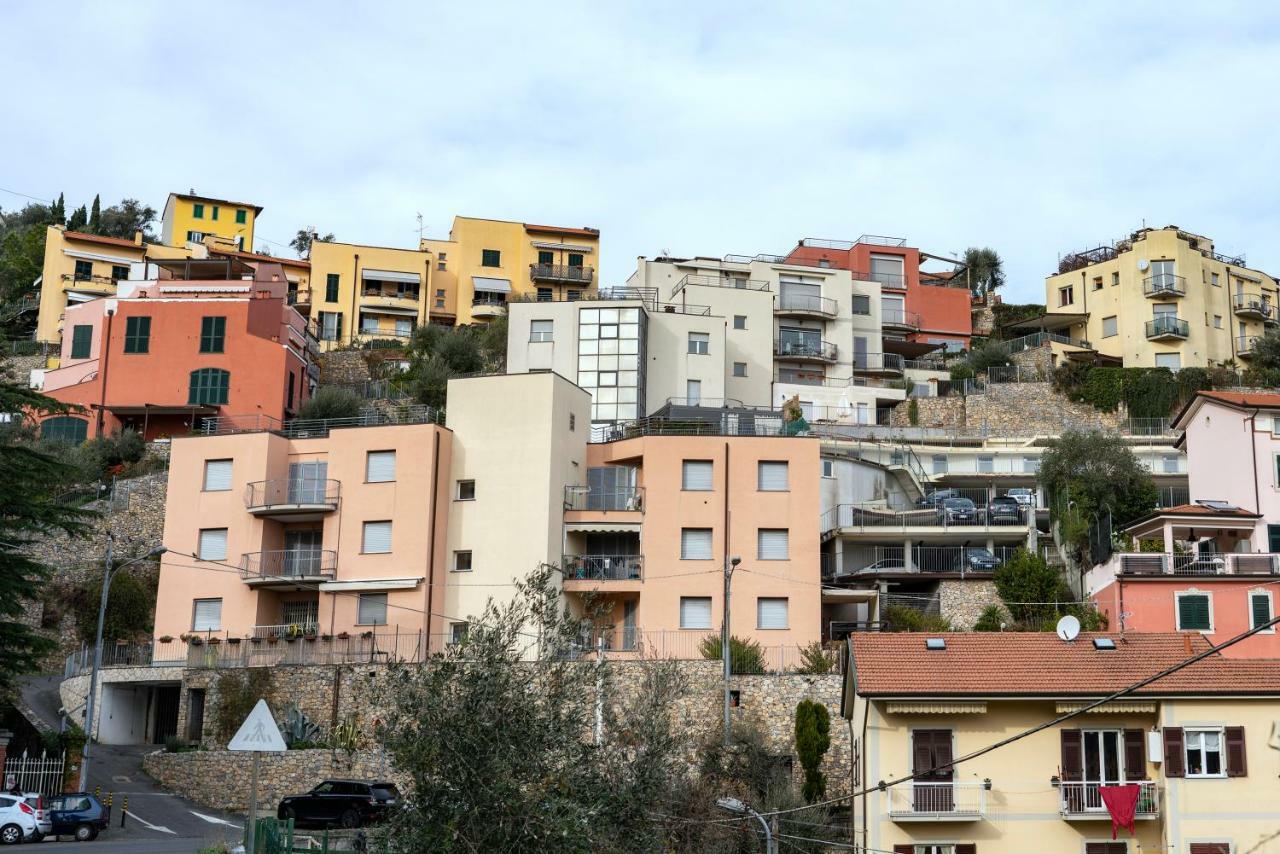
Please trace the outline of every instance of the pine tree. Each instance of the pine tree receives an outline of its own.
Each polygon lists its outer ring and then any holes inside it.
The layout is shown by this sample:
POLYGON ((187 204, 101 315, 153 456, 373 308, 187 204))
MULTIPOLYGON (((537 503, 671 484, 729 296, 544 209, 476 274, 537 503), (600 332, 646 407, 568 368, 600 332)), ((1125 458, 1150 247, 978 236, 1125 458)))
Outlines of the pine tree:
POLYGON ((65 201, 63 193, 59 193, 58 198, 50 210, 51 225, 66 225, 65 201))
POLYGON ((82 205, 72 213, 67 223, 67 228, 72 231, 83 231, 87 225, 88 219, 88 214, 85 206, 82 205))
POLYGON ((88 222, 88 230, 90 233, 97 234, 101 232, 102 223, 101 212, 100 196, 95 194, 88 222))

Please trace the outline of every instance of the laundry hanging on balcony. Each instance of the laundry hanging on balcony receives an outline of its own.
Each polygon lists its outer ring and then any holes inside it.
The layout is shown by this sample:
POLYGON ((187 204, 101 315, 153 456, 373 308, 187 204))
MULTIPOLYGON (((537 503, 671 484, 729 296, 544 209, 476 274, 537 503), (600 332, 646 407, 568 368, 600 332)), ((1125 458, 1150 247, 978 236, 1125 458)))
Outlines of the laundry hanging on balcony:
POLYGON ((1141 787, 1135 784, 1111 786, 1100 786, 1098 790, 1102 801, 1106 807, 1112 819, 1113 840, 1117 838, 1119 826, 1127 828, 1132 835, 1136 833, 1136 813, 1141 787))

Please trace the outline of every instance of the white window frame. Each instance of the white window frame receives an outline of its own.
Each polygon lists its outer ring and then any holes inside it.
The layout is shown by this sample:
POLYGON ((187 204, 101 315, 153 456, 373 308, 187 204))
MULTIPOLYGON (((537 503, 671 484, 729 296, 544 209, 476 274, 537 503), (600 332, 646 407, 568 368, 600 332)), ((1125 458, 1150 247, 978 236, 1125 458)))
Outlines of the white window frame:
POLYGON ((836 477, 835 468, 835 460, 827 458, 823 458, 821 461, 821 477, 830 479, 834 479, 836 477))
POLYGON ((384 592, 367 592, 358 594, 357 603, 356 625, 367 626, 384 626, 388 624, 387 614, 389 609, 388 594, 384 592), (381 598, 382 618, 381 622, 375 621, 365 621, 363 612, 366 601, 375 601, 381 598))
POLYGON ((530 321, 530 343, 549 343, 553 341, 554 329, 554 320, 542 319, 530 321), (541 327, 544 323, 546 328, 541 327))
MULTIPOLYGON (((1254 622, 1253 613, 1253 600, 1255 596, 1267 598, 1268 604, 1269 619, 1275 619, 1274 601, 1270 591, 1262 589, 1254 589, 1247 592, 1246 601, 1249 617, 1249 624, 1250 628, 1256 628, 1257 624, 1254 622)), ((1259 630, 1259 634, 1275 634, 1275 625, 1270 628, 1259 630)))
POLYGON ((204 460, 204 473, 202 487, 202 491, 209 492, 215 492, 230 491, 232 488, 234 472, 233 460, 229 458, 204 460), (214 464, 226 464, 227 468, 226 487, 221 487, 211 488, 209 475, 210 473, 210 466, 214 464))
POLYGON ((766 631, 782 631, 789 630, 789 597, 769 597, 761 596, 757 598, 757 630, 766 631), (779 626, 765 626, 762 619, 765 603, 777 603, 782 602, 783 618, 783 624, 779 626))
POLYGON ((198 533, 197 544, 198 559, 202 561, 226 561, 229 553, 229 528, 216 528, 200 529, 198 533), (206 554, 204 544, 205 533, 222 532, 222 554, 206 554))
POLYGON ((1113 315, 1102 318, 1102 332, 1101 337, 1106 338, 1113 337, 1118 335, 1118 315, 1113 315), (1108 333, 1108 321, 1110 321, 1111 327, 1111 331, 1108 333))
POLYGON ((759 460, 757 468, 757 491, 778 492, 790 492, 789 475, 789 462, 784 460, 759 460), (779 487, 774 486, 766 487, 766 471, 776 476, 776 467, 781 467, 783 485, 779 487))
POLYGON ((1175 627, 1177 631, 1197 631, 1203 634, 1213 634, 1215 629, 1215 616, 1213 598, 1213 592, 1208 590, 1189 589, 1185 590, 1175 591, 1175 627), (1190 628, 1184 629, 1181 625, 1181 617, 1180 600, 1185 596, 1202 596, 1207 598, 1209 614, 1209 629, 1194 629, 1190 628))
POLYGON ((693 355, 709 355, 710 339, 710 333, 691 331, 688 334, 688 354, 693 355))
POLYGON ((680 539, 680 560, 714 560, 714 533, 712 528, 682 528, 680 539), (707 547, 705 555, 690 556, 692 552, 688 547, 690 543, 686 542, 686 534, 706 532, 707 536, 707 547))
POLYGON ((733 377, 739 378, 743 378, 747 377, 747 373, 748 363, 744 362, 733 362, 733 377))
POLYGON ((790 559, 789 552, 789 528, 757 528, 757 560, 764 561, 785 561, 790 559), (784 554, 780 557, 776 556, 772 557, 765 557, 763 547, 766 535, 776 534, 781 532, 784 549, 784 554))
POLYGON ((365 483, 371 483, 396 482, 396 450, 377 450, 366 452, 366 462, 365 483), (390 477, 374 477, 373 465, 375 458, 379 460, 385 460, 385 455, 390 455, 390 477))
POLYGON ((679 610, 678 617, 680 624, 680 629, 687 630, 705 631, 712 628, 714 620, 712 596, 681 596, 679 602, 679 610), (685 625, 685 602, 694 603, 706 603, 706 625, 685 625))
POLYGON ((361 554, 390 554, 393 550, 393 538, 394 534, 392 520, 371 520, 362 522, 361 554), (387 549, 373 551, 368 548, 369 525, 386 525, 388 530, 387 545, 387 549))
MULTIPOLYGON (((1184 727, 1183 734, 1184 743, 1183 748, 1184 774, 1187 779, 1227 779, 1227 752, 1225 740, 1225 727, 1217 726, 1197 726, 1195 727, 1184 727), (1203 741, 1203 734, 1214 734, 1218 735, 1219 772, 1214 774, 1208 773, 1192 774, 1190 768, 1191 737, 1194 734, 1201 737, 1202 745, 1200 749, 1204 752, 1203 741)), ((1207 768, 1207 762, 1202 764, 1207 768)))
POLYGON ((457 501, 472 501, 476 500, 476 488, 474 479, 460 479, 455 482, 455 488, 454 499, 457 501), (468 497, 462 497, 463 488, 463 484, 471 484, 471 495, 468 497))
POLYGON ((451 571, 456 572, 469 572, 473 571, 474 565, 474 555, 472 550, 467 549, 465 550, 455 550, 453 553, 453 559, 451 571), (459 567, 459 557, 466 554, 468 566, 465 568, 459 567))
POLYGON ((733 315, 733 329, 738 330, 743 330, 747 329, 747 315, 733 315))
POLYGON ((709 492, 714 490, 714 461, 702 459, 687 459, 682 461, 681 474, 681 491, 709 492), (705 486, 699 485, 705 482, 705 486), (695 475, 692 479, 691 474, 695 475))
POLYGON ((221 615, 223 600, 221 597, 208 597, 204 598, 193 599, 192 604, 192 615, 191 619, 192 631, 198 631, 202 632, 222 630, 221 615), (217 625, 201 627, 197 625, 196 619, 198 612, 198 605, 202 603, 214 602, 218 603, 217 625))

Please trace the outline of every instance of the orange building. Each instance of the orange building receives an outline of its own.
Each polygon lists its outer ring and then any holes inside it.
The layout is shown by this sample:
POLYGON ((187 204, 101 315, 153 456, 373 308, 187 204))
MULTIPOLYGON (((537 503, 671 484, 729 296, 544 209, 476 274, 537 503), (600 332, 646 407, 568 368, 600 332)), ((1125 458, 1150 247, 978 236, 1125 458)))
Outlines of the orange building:
POLYGON ((316 342, 308 334, 305 319, 287 303, 288 282, 283 267, 270 263, 251 264, 233 256, 146 262, 145 281, 119 281, 117 295, 67 307, 59 367, 35 374, 34 384, 55 400, 83 407, 80 412, 43 419, 42 435, 76 442, 132 427, 149 439, 188 433, 204 418, 226 412, 284 420, 310 396, 316 342))
MULTIPOLYGON (((951 285, 948 278, 920 272, 922 258, 933 257, 907 245, 905 239, 864 234, 855 241, 831 240, 805 238, 787 256, 787 262, 854 271, 854 278, 880 283, 882 296, 882 320, 886 352, 898 352, 889 348, 895 339, 906 342, 947 346, 957 349, 968 347, 972 331, 970 295, 967 287, 951 285)), ((917 354, 918 347, 902 346, 902 354, 909 357, 917 354)))

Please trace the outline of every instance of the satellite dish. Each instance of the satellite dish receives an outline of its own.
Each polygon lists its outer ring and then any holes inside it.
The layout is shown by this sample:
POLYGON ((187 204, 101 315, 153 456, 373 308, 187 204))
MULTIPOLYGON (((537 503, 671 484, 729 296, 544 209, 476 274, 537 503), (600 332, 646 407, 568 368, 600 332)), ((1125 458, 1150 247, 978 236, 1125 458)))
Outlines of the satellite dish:
POLYGON ((1150 266, 1150 262, 1144 258, 1140 258, 1137 263, 1138 269, 1143 272, 1147 271, 1150 266))
POLYGON ((1060 639, 1069 642, 1074 640, 1078 635, 1081 628, 1080 621, 1074 616, 1070 615, 1066 615, 1059 620, 1056 627, 1056 632, 1060 639))

